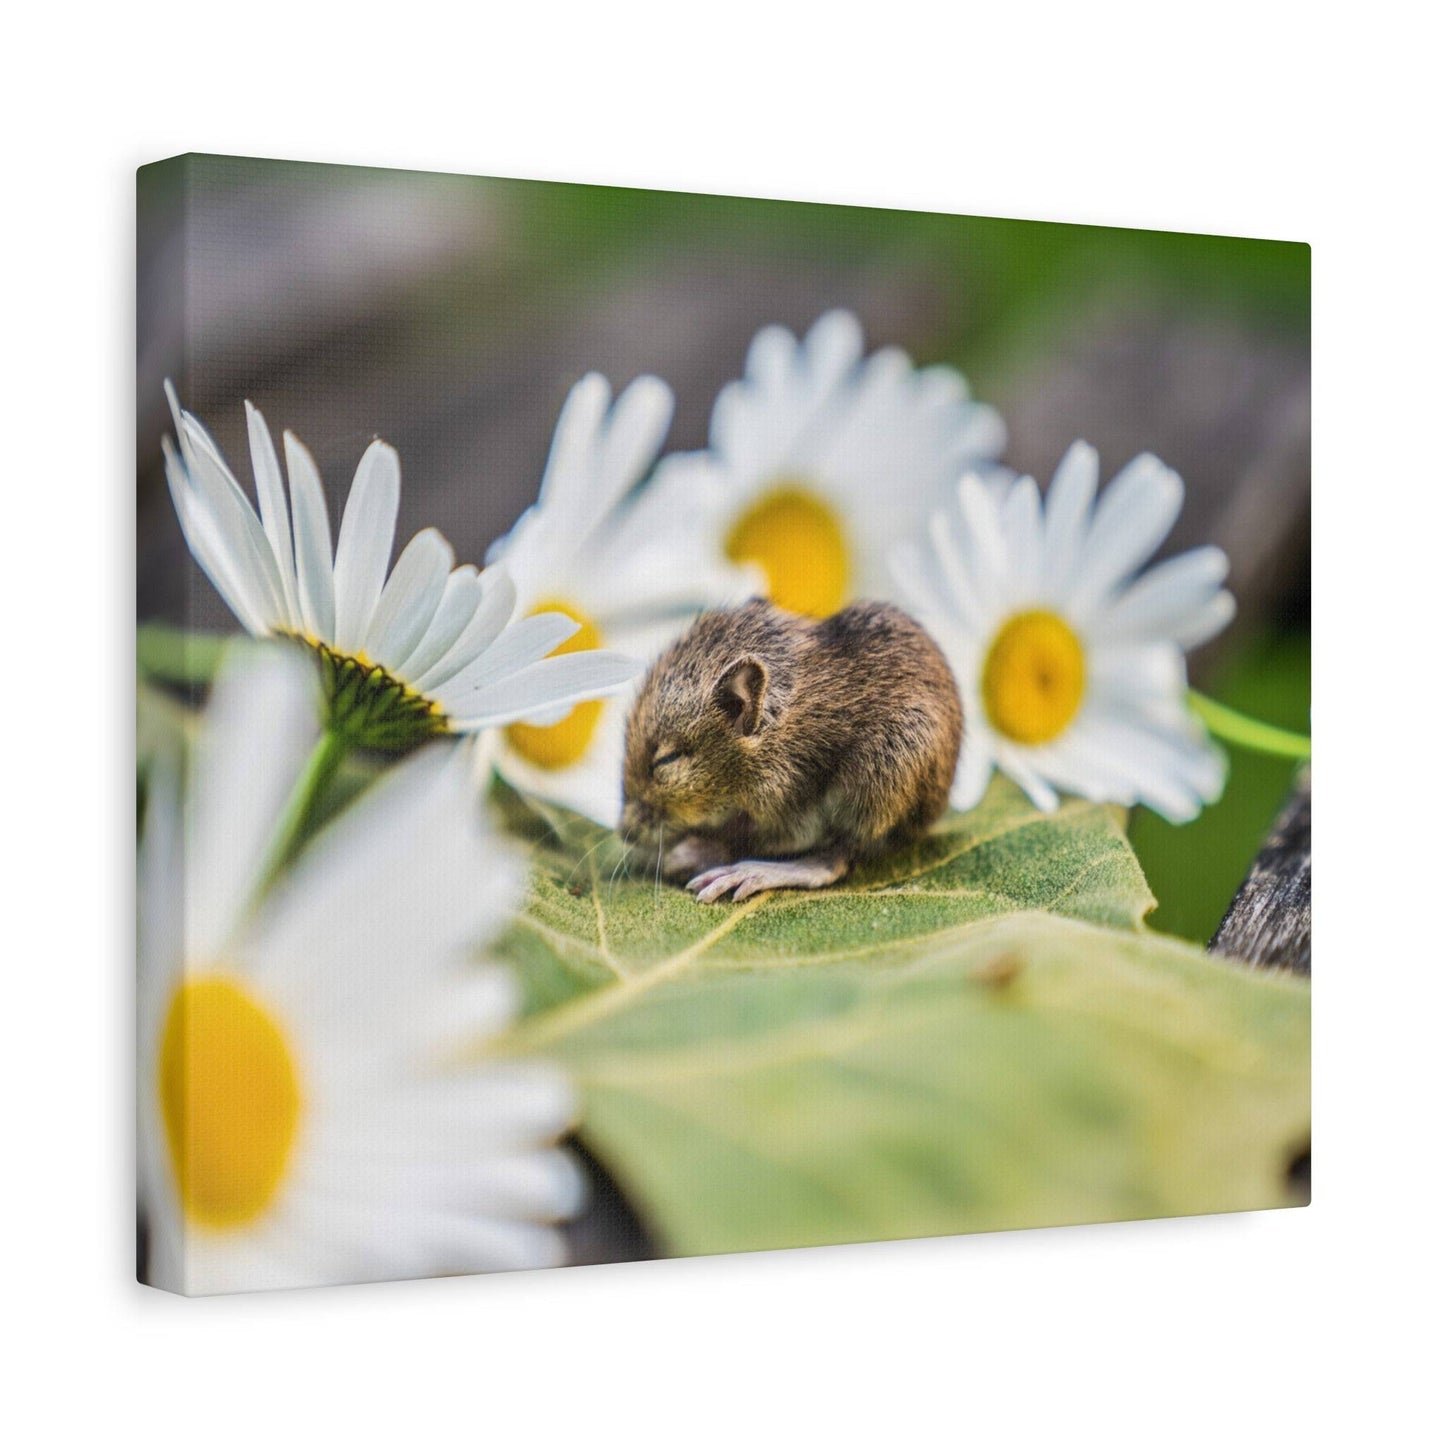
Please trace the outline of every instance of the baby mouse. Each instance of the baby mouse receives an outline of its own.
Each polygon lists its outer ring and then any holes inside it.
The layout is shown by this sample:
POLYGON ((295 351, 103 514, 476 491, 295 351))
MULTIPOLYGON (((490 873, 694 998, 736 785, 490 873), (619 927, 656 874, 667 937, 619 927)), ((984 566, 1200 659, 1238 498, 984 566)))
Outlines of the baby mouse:
POLYGON ((961 743, 962 715, 956 683, 940 650, 918 624, 894 605, 861 601, 824 620, 811 621, 758 598, 740 607, 705 613, 651 666, 627 722, 622 835, 658 849, 665 877, 682 882, 704 903, 779 888, 822 888, 842 878, 853 863, 917 841, 946 808, 961 743))

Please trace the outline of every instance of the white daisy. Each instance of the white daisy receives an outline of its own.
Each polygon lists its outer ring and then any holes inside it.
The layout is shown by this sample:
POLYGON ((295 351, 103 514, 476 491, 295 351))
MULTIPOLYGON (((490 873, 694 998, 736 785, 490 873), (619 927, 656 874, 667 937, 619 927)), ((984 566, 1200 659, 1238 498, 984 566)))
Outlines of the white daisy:
POLYGON ((979 802, 994 766, 1012 777, 1040 809, 1054 810, 1060 789, 1097 801, 1147 805, 1177 823, 1191 818, 1223 789, 1224 761, 1188 708, 1184 651, 1218 633, 1234 615, 1234 598, 1221 587, 1229 565, 1221 549, 1201 546, 1140 572, 1172 528, 1183 503, 1183 482, 1157 458, 1143 454, 1123 469, 1096 501, 1099 459, 1092 448, 1078 442, 1067 452, 1042 503, 1035 480, 1023 476, 1000 490, 969 474, 959 483, 955 503, 930 517, 926 545, 903 545, 895 552, 895 575, 903 597, 943 647, 955 672, 965 708, 965 739, 952 801, 963 810, 979 802))
MULTIPOLYGON (((605 378, 591 373, 573 388, 560 414, 538 501, 492 549, 488 560, 501 560, 515 581, 521 611, 562 613, 579 624, 575 636, 560 649, 611 647, 638 658, 652 658, 675 638, 699 609, 747 596, 751 580, 714 552, 707 537, 673 512, 666 497, 651 487, 636 488, 656 460, 672 415, 672 395, 656 377, 639 377, 613 401, 605 378)), ((511 784, 579 811, 610 827, 620 814, 623 737, 631 690, 627 694, 558 710, 550 720, 513 724, 498 741, 495 764, 511 784)))
POLYGON ((388 576, 401 489, 397 451, 378 439, 365 450, 352 483, 334 555, 322 479, 309 452, 289 431, 283 436, 289 494, 268 429, 259 411, 246 402, 251 456, 259 502, 259 516, 203 426, 181 407, 168 384, 180 448, 165 441, 166 472, 172 496, 189 549, 239 621, 251 634, 292 636, 309 644, 320 661, 335 730, 366 746, 399 749, 434 733, 473 731, 615 691, 635 677, 641 664, 618 653, 576 650, 562 659, 547 656, 579 630, 573 619, 551 612, 513 623, 515 592, 506 572, 454 565, 453 550, 436 529, 425 529, 410 540, 388 576))
POLYGON ((965 378, 946 366, 915 369, 903 351, 889 347, 864 358, 863 330, 854 315, 838 310, 822 316, 801 341, 780 326, 766 327, 752 341, 743 378, 724 387, 713 409, 709 450, 666 459, 657 478, 680 530, 694 529, 710 538, 717 555, 751 568, 760 585, 781 607, 823 617, 858 597, 893 596, 887 560, 891 545, 917 534, 928 511, 941 503, 963 469, 996 459, 1005 444, 1004 426, 994 409, 971 400, 965 378))
POLYGON ((583 1195, 578 1167, 552 1144, 573 1119, 574 1099, 565 1077, 541 1062, 460 1063, 460 1051, 505 1029, 518 1004, 510 973, 470 957, 510 919, 522 885, 520 865, 491 831, 466 776, 468 748, 426 747, 396 767, 314 840, 268 892, 259 894, 273 862, 279 824, 318 731, 315 677, 301 657, 283 650, 245 651, 224 663, 181 799, 175 760, 151 766, 139 865, 138 1164, 152 1283, 189 1295, 560 1264, 564 1245, 552 1222, 575 1212, 583 1195))

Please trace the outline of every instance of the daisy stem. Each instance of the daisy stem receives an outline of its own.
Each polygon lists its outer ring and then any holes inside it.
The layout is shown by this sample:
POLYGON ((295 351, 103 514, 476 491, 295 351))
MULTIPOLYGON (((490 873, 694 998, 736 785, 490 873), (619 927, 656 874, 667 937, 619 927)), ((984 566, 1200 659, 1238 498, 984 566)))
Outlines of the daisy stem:
POLYGON ((1259 753, 1299 760, 1309 759, 1311 755, 1311 737, 1259 721, 1190 689, 1189 705, 1211 733, 1222 741, 1259 753))
POLYGON ((309 834, 319 801, 336 774, 350 747, 350 739, 342 732, 328 728, 321 734, 294 787, 279 825, 268 876, 272 877, 294 857, 309 834))

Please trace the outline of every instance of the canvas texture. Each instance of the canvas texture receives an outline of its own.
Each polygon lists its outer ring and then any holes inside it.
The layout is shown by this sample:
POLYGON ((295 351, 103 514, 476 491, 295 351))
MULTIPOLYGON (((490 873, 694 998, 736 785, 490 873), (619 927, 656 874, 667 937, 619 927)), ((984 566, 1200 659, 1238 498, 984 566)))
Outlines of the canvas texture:
POLYGON ((1294 243, 191 155, 143 167, 138 176, 137 519, 137 1182, 140 1279, 190 1296, 1305 1205, 1310 1185, 1309 249, 1294 243))

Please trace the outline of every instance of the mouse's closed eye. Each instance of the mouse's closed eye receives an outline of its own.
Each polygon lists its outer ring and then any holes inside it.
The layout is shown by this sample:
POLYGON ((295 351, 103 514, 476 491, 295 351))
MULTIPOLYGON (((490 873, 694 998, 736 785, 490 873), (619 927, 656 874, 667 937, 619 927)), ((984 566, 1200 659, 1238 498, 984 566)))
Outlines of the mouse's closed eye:
POLYGON ((679 761, 686 755, 683 749, 664 746, 659 748, 652 761, 651 767, 654 772, 672 763, 679 761))

